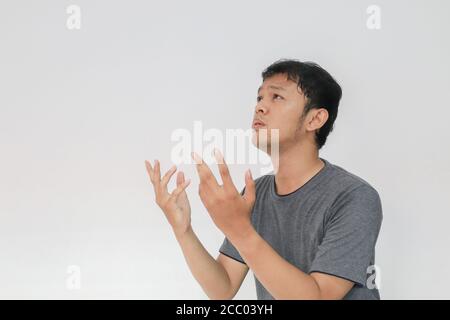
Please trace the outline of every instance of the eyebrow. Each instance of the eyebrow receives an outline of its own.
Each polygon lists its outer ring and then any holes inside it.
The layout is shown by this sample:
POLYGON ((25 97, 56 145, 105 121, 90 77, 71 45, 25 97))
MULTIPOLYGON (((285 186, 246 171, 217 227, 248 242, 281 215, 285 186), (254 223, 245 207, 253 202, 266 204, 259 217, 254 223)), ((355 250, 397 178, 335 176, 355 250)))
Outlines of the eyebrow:
MULTIPOLYGON (((270 88, 279 90, 283 90, 285 91, 286 89, 280 86, 270 85, 267 87, 270 88)), ((262 87, 261 85, 258 89, 257 93, 259 93, 262 88, 262 87)))

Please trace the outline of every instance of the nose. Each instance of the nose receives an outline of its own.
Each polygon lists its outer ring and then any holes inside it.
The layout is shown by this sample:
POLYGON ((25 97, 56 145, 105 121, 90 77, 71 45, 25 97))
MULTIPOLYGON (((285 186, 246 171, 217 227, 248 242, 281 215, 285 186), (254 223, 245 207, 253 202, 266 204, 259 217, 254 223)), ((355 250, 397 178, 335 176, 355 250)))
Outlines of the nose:
POLYGON ((264 104, 265 103, 260 102, 256 105, 255 112, 256 114, 261 113, 264 115, 267 113, 268 109, 264 104))

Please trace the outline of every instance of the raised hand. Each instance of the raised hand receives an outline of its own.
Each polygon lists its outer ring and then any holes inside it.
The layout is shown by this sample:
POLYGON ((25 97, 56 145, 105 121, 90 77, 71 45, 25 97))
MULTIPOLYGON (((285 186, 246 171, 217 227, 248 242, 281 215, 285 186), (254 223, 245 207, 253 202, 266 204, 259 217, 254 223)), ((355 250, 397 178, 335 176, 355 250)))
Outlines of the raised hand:
POLYGON ((190 179, 185 180, 184 174, 182 171, 178 172, 176 181, 178 186, 170 193, 168 191, 167 186, 171 178, 176 171, 176 166, 172 166, 164 175, 161 180, 160 168, 160 164, 158 160, 155 160, 154 167, 146 159, 145 165, 155 192, 155 201, 162 210, 176 235, 181 235, 191 227, 191 210, 188 198, 185 190, 190 183, 190 179))
POLYGON ((246 185, 244 194, 241 196, 235 186, 231 178, 228 167, 224 161, 223 155, 216 149, 214 154, 216 158, 223 183, 223 185, 219 185, 213 174, 207 164, 196 153, 192 153, 192 157, 196 163, 197 170, 200 178, 199 193, 201 199, 211 217, 218 228, 226 235, 231 237, 244 235, 252 226, 250 217, 255 200, 255 183, 251 175, 250 170, 246 171, 245 180, 246 185))

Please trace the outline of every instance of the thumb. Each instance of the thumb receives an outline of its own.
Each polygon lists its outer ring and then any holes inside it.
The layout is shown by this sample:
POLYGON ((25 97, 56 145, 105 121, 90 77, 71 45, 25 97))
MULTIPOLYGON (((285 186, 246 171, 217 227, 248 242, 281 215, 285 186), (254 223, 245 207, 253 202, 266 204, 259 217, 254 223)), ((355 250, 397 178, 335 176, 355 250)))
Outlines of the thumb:
POLYGON ((245 174, 245 185, 246 185, 243 197, 246 201, 252 204, 255 200, 255 183, 251 174, 251 173, 250 169, 248 169, 245 174))

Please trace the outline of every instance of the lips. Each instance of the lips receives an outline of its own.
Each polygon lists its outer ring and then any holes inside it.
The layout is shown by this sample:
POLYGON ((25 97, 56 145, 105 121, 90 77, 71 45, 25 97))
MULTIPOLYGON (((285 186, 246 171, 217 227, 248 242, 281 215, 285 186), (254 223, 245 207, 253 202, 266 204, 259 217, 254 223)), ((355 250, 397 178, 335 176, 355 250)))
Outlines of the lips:
POLYGON ((264 127, 265 125, 265 124, 262 120, 256 119, 254 119, 252 126, 252 128, 256 129, 257 128, 264 127))

